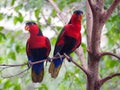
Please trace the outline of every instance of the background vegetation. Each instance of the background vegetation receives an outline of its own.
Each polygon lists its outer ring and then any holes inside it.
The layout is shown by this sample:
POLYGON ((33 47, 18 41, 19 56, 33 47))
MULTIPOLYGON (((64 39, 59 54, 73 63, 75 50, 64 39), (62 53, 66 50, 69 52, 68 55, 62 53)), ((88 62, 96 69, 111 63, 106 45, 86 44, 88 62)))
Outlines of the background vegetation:
MULTIPOLYGON (((49 37, 50 41, 51 41, 52 49, 50 56, 51 58, 54 47, 54 45, 56 41, 57 35, 60 31, 64 25, 64 24, 61 19, 57 16, 57 13, 51 5, 47 0, 0 0, 0 64, 18 64, 22 63, 27 62, 27 59, 25 49, 27 39, 29 35, 30 34, 23 32, 24 26, 26 21, 30 21, 31 20, 37 22, 40 26, 45 35, 49 37)), ((57 79, 52 79, 49 74, 48 72, 49 62, 45 67, 45 76, 43 82, 39 84, 33 84, 31 81, 31 74, 30 70, 16 77, 10 78, 2 78, 5 77, 10 76, 15 74, 25 69, 27 67, 18 67, 8 68, 4 70, 3 71, 1 66, 0 69, 1 69, 0 76, 1 74, 0 81, 0 90, 35 90, 86 90, 86 82, 85 80, 86 78, 83 72, 77 67, 72 63, 67 63, 67 59, 63 65, 63 66, 57 79)), ((102 39, 105 43, 101 43, 102 49, 102 51, 108 51, 113 52, 116 54, 120 55, 120 4, 115 10, 105 25, 103 30, 102 39)), ((86 39, 86 19, 85 15, 86 11, 85 0, 54 0, 57 4, 60 9, 65 16, 66 17, 70 18, 71 15, 74 10, 79 9, 83 10, 84 14, 83 20, 82 22, 83 26, 82 35, 83 37, 81 46, 83 47, 85 57, 87 57, 87 53, 86 46, 87 48, 86 39)), ((116 58, 113 58, 109 56, 105 56, 101 61, 100 64, 100 68, 99 70, 101 77, 105 77, 105 76, 116 72, 120 72, 120 65, 119 60, 118 62, 116 58)), ((120 77, 117 77, 110 80, 102 86, 101 90, 119 90, 120 88, 119 82, 120 77)), ((105 0, 105 8, 107 9, 113 0, 105 0)), ((76 54, 74 53, 73 52, 72 57, 79 63, 80 63, 76 54)))

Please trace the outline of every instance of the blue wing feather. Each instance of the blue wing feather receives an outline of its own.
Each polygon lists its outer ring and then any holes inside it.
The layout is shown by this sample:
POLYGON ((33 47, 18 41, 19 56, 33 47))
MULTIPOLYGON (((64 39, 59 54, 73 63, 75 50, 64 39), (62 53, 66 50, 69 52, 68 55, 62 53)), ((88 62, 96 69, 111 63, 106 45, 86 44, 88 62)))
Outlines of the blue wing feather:
MULTIPOLYGON (((46 48, 34 48, 36 49, 31 49, 31 53, 33 58, 32 59, 31 61, 34 62, 42 60, 47 58, 46 54, 47 50, 46 48)), ((39 74, 42 69, 44 65, 44 62, 43 62, 33 65, 33 69, 36 73, 36 74, 40 75, 39 74)))

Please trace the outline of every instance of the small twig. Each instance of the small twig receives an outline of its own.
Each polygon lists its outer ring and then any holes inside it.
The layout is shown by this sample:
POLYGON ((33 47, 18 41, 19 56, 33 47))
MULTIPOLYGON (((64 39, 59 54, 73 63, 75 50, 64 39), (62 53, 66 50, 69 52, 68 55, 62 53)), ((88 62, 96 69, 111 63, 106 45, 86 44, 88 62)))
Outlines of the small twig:
POLYGON ((62 13, 58 7, 56 3, 55 4, 53 0, 48 0, 53 7, 56 11, 58 14, 57 14, 59 18, 60 16, 60 18, 65 25, 67 23, 67 19, 62 13))
POLYGON ((58 32, 54 29, 53 25, 52 27, 51 25, 45 17, 43 13, 41 13, 42 16, 48 26, 50 26, 53 31, 55 31, 55 32, 58 36, 58 32))
POLYGON ((69 60, 82 70, 87 76, 89 75, 88 71, 77 63, 71 58, 66 54, 64 52, 64 56, 67 57, 65 58, 69 60))
POLYGON ((83 49, 84 48, 80 47, 79 48, 75 50, 75 52, 79 58, 80 62, 81 60, 82 65, 86 70, 87 68, 87 64, 86 60, 84 56, 83 49))
POLYGON ((11 65, 1 64, 0 67, 2 66, 6 67, 4 66, 11 67, 18 67, 27 65, 29 63, 26 63, 22 64, 17 64, 11 65))
MULTIPOLYGON (((37 64, 43 62, 47 61, 47 59, 42 59, 44 60, 40 60, 35 62, 31 62, 31 65, 37 64)), ((65 56, 63 55, 59 55, 61 56, 49 58, 52 60, 56 60, 57 58, 61 58, 65 56)))
POLYGON ((3 76, 1 75, 2 78, 10 78, 18 76, 22 74, 30 69, 30 67, 28 67, 28 68, 14 75, 7 76, 3 76))
POLYGON ((100 80, 100 86, 101 86, 107 81, 117 76, 120 76, 120 73, 116 73, 116 74, 111 75, 104 78, 100 80))
POLYGON ((120 1, 120 0, 114 0, 109 8, 105 11, 104 11, 102 16, 104 17, 103 20, 103 22, 106 22, 109 17, 117 6, 119 5, 120 1))
POLYGON ((120 56, 117 55, 110 52, 105 52, 101 53, 100 57, 102 57, 106 55, 114 56, 115 57, 119 59, 120 61, 120 56))

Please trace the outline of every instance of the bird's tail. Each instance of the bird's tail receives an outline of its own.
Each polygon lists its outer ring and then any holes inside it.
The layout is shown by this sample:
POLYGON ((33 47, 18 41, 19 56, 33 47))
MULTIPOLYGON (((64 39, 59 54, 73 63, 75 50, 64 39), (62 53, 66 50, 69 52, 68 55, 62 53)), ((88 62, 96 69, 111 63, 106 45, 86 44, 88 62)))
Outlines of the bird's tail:
MULTIPOLYGON (((32 73, 31 71, 32 75, 31 73, 32 77, 32 81, 35 83, 39 83, 42 82, 44 75, 44 67, 42 67, 40 71, 39 72, 39 73, 36 72, 33 66, 32 69, 32 73)), ((38 69, 39 69, 39 68, 38 67, 38 69)))
POLYGON ((59 58, 54 60, 53 60, 50 65, 49 69, 49 73, 51 73, 51 77, 56 78, 58 76, 60 69, 62 65, 63 59, 65 58, 59 58))

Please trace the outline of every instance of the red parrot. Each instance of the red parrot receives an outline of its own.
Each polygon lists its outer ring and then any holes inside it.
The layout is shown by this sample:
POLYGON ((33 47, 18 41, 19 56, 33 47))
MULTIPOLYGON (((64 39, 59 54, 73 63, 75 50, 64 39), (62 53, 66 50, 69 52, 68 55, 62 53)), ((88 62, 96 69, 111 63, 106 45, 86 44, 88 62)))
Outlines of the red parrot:
MULTIPOLYGON (((79 10, 78 10, 74 11, 74 12, 71 18, 69 23, 65 25, 60 34, 58 37, 55 47, 53 56, 56 57, 60 56, 57 54, 63 55, 65 53, 68 55, 70 55, 75 49, 79 47, 81 42, 81 37, 82 39, 81 35, 80 30, 81 32, 81 26, 82 16, 83 12, 79 10)), ((63 61, 65 59, 63 58, 58 58, 54 60, 53 60, 50 65, 49 69, 49 73, 51 73, 51 77, 55 78, 57 77, 63 61)))
MULTIPOLYGON (((27 41, 26 47, 26 51, 28 58, 29 61, 34 62, 39 61, 45 59, 47 59, 51 49, 51 46, 48 38, 44 36, 43 35, 40 29, 39 28, 39 27, 36 23, 32 22, 27 22, 25 28, 25 30, 29 31, 30 35, 29 39, 27 41)), ((44 62, 40 62, 42 63, 35 64, 32 66, 32 70, 31 72, 32 76, 32 80, 34 83, 41 82, 43 80, 44 72, 44 62)))

